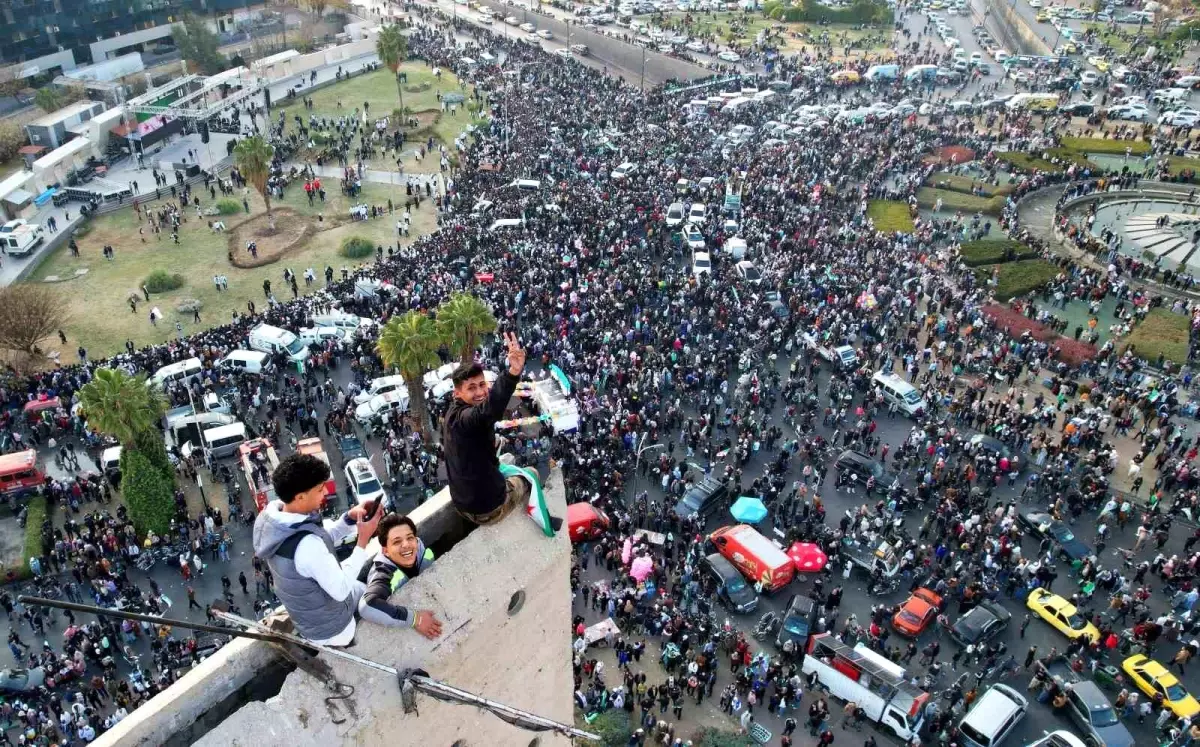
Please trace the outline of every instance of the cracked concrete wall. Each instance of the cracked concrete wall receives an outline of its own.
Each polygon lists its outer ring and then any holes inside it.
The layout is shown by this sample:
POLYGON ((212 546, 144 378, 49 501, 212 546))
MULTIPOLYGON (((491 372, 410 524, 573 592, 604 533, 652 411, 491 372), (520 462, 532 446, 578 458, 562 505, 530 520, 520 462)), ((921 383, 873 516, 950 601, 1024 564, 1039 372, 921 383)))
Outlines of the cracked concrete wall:
MULTIPOLYGON (((547 539, 527 517, 515 514, 496 526, 479 528, 402 589, 396 598, 411 608, 433 609, 443 622, 443 636, 431 642, 409 629, 386 628, 361 622, 352 654, 400 668, 419 666, 435 678, 478 695, 564 723, 573 719, 570 647, 570 546, 565 525, 556 537, 547 539), (511 596, 520 589, 527 595, 522 609, 510 616, 507 609, 511 596)), ((247 703, 195 743, 199 747, 291 747, 297 745, 409 745, 527 747, 538 736, 540 747, 570 744, 564 736, 520 730, 477 708, 443 703, 419 694, 417 715, 402 712, 397 681, 382 673, 339 659, 328 660, 339 681, 355 688, 336 716, 325 705, 329 693, 320 682, 301 672, 290 673, 279 695, 266 701, 247 703)), ((566 519, 565 496, 560 471, 553 471, 546 489, 551 514, 566 519)))

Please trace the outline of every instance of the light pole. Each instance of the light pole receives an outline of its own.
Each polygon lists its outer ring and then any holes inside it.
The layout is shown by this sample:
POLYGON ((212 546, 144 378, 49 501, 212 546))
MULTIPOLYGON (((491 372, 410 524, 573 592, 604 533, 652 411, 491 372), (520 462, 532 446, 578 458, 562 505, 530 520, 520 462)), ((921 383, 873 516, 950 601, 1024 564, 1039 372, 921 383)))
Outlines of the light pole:
POLYGON ((637 445, 635 456, 635 465, 633 479, 631 483, 633 490, 633 497, 636 498, 639 475, 640 459, 643 452, 666 448, 666 445, 660 443, 647 446, 643 446, 648 433, 643 433, 637 445))

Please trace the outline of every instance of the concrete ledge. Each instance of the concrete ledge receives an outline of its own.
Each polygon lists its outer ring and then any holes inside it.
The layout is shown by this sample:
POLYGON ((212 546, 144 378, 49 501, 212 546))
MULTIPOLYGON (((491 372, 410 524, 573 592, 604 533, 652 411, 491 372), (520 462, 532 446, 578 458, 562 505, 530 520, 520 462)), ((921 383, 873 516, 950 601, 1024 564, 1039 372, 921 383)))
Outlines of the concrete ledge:
MULTIPOLYGON (((432 609, 443 622, 442 638, 431 642, 408 628, 386 628, 361 621, 352 654, 400 668, 418 667, 459 688, 568 724, 573 717, 570 647, 570 542, 564 527, 555 538, 546 538, 526 516, 514 514, 498 525, 478 528, 437 560, 434 566, 402 588, 395 598, 411 608, 432 609), (513 614, 507 613, 510 600, 518 590, 525 592, 524 604, 513 614)), ((278 694, 264 701, 246 702, 203 733, 187 734, 196 723, 277 658, 270 644, 244 639, 233 642, 96 741, 94 745, 160 745, 176 742, 206 747, 336 745, 456 744, 525 747, 538 735, 541 747, 571 744, 565 737, 527 732, 473 707, 444 703, 418 694, 418 714, 404 715, 397 682, 386 674, 341 660, 329 660, 338 681, 354 688, 352 697, 338 701, 340 725, 326 706, 327 688, 303 672, 290 672, 278 694)), ((461 531, 445 490, 410 513, 428 546, 441 535, 461 531)), ((560 471, 552 471, 545 489, 551 514, 565 519, 566 500, 560 471)))

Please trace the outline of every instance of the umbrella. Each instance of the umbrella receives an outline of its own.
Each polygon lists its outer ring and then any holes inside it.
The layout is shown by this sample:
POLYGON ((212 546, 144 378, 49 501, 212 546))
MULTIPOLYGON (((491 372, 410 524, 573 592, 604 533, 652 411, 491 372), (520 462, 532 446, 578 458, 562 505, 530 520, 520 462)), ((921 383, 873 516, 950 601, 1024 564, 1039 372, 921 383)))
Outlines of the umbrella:
POLYGON ((828 559, 826 553, 817 545, 813 543, 797 542, 792 545, 786 553, 794 563, 797 573, 811 573, 818 572, 826 566, 828 559))
POLYGON ((729 510, 734 519, 740 522, 751 524, 756 524, 766 518, 768 511, 760 499, 748 496, 740 496, 729 510))
POLYGON ((629 574, 639 582, 643 581, 651 574, 653 563, 649 557, 645 556, 641 556, 633 560, 631 565, 629 574))

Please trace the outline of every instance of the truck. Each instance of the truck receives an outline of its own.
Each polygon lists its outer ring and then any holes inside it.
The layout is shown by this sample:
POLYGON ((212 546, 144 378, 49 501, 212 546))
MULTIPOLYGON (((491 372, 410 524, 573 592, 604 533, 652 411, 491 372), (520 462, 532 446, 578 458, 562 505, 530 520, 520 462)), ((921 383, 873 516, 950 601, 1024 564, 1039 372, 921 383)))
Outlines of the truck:
POLYGON ((17 225, 11 230, 0 235, 0 246, 9 256, 26 256, 43 243, 45 235, 41 226, 34 224, 17 225))
POLYGON ((830 695, 844 702, 854 701, 867 717, 881 728, 906 742, 914 738, 921 728, 924 708, 930 697, 927 693, 909 684, 902 668, 865 647, 849 647, 827 633, 820 633, 810 637, 802 667, 806 675, 816 674, 818 681, 829 690, 830 695))
POLYGON ((790 557, 750 525, 743 524, 719 528, 711 534, 709 539, 718 552, 733 564, 750 582, 760 586, 763 592, 774 592, 787 586, 795 577, 795 567, 790 557))
POLYGON ((279 465, 279 461, 272 444, 269 440, 260 438, 242 443, 238 448, 239 464, 254 499, 257 510, 260 514, 276 496, 271 476, 279 465))

